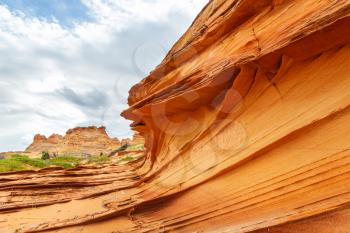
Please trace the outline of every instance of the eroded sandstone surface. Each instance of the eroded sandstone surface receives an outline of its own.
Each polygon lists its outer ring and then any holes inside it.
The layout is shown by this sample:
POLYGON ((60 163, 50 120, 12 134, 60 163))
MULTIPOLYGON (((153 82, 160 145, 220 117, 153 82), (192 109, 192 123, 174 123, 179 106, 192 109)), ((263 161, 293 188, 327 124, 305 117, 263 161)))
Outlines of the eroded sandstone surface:
MULTIPOLYGON (((189 29, 174 46, 160 65, 147 77, 130 91, 129 108, 121 115, 133 121, 132 128, 146 138, 146 151, 144 159, 119 168, 105 170, 106 174, 115 173, 116 177, 110 181, 114 189, 106 194, 98 193, 94 197, 77 194, 80 198, 65 203, 22 209, 12 208, 10 212, 1 215, 0 228, 8 230, 16 225, 19 232, 246 232, 310 232, 314 233, 349 232, 350 176, 350 92, 350 1, 308 0, 211 0, 189 29)), ((104 179, 105 175, 98 176, 90 180, 104 179)), ((4 181, 12 178, 4 177, 4 181)))
POLYGON ((43 135, 38 134, 34 136, 33 142, 25 151, 26 153, 39 155, 43 152, 48 152, 52 155, 67 155, 80 156, 99 155, 101 154, 108 155, 122 145, 120 140, 116 138, 110 138, 106 132, 105 127, 100 127, 92 126, 90 127, 79 127, 68 130, 64 136, 54 134, 48 137, 48 138, 43 135))

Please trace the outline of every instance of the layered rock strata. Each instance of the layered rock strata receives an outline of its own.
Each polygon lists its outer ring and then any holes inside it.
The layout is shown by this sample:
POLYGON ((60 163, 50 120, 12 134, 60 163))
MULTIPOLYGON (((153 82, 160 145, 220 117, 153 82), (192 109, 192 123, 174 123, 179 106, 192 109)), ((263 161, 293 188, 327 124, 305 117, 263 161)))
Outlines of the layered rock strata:
MULTIPOLYGON (((136 183, 113 192, 113 197, 101 195, 88 208, 84 208, 87 199, 30 210, 9 213, 0 227, 10 220, 43 212, 64 209, 66 213, 53 218, 36 219, 34 223, 18 220, 23 232, 53 231, 58 232, 267 232, 315 232, 348 232, 350 188, 350 95, 348 91, 350 87, 350 1, 306 0, 211 0, 189 29, 174 46, 160 65, 146 78, 131 90, 129 100, 130 107, 121 115, 134 121, 132 127, 146 138, 146 155, 144 160, 134 167, 136 183)), ((121 185, 130 184, 129 179, 119 181, 121 185)))
MULTIPOLYGON (((160 65, 145 79, 131 90, 129 100, 130 108, 124 112, 123 116, 134 121, 133 127, 145 135, 148 154, 143 169, 147 182, 138 193, 132 195, 133 203, 129 206, 140 206, 134 215, 148 231, 156 231, 160 225, 166 231, 192 232, 196 231, 213 232, 246 232, 306 218, 346 206, 349 202, 349 135, 350 73, 349 65, 350 45, 350 1, 255 1, 243 0, 239 1, 211 1, 184 35, 174 46, 160 65), (143 203, 156 200, 164 202, 152 208, 143 203)), ((119 210, 120 205, 116 202, 110 205, 119 210)))
POLYGON ((93 126, 89 127, 78 127, 73 129, 69 129, 64 136, 54 134, 47 138, 45 136, 38 134, 34 136, 33 142, 25 151, 26 153, 39 155, 43 152, 48 152, 53 155, 72 155, 79 156, 98 155, 103 154, 108 155, 114 150, 121 146, 121 142, 116 138, 110 138, 106 132, 105 127, 98 127, 93 126))

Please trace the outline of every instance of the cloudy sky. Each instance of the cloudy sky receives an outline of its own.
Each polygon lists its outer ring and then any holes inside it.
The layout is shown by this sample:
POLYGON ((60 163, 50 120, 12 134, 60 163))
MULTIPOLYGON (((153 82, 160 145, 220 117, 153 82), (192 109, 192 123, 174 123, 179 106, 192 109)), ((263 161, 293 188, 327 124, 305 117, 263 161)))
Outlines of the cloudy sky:
POLYGON ((105 125, 110 136, 125 137, 130 136, 129 122, 119 116, 120 112, 127 107, 126 102, 128 89, 148 74, 151 69, 160 62, 169 48, 189 26, 195 17, 209 0, 0 0, 0 151, 22 150, 29 144, 36 133, 47 135, 54 133, 64 134, 67 129, 78 126, 105 125))

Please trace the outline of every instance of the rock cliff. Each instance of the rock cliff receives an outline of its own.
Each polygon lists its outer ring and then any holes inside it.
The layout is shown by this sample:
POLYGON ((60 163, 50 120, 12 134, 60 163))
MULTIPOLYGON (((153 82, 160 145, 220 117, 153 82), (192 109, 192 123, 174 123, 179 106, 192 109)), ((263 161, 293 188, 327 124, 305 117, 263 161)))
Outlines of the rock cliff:
POLYGON ((132 128, 145 137, 147 151, 143 162, 127 165, 131 167, 115 173, 117 181, 107 195, 95 194, 92 202, 87 196, 73 202, 9 213, 0 226, 5 230, 9 223, 20 226, 20 231, 29 232, 47 231, 64 232, 272 232, 308 232, 313 233, 348 232, 350 219, 350 143, 350 68, 350 1, 308 0, 211 0, 188 30, 173 47, 162 62, 148 77, 132 88, 129 99, 130 108, 122 113, 124 117, 133 121, 132 128), (36 217, 45 212, 54 214, 41 219, 36 217), (27 220, 22 216, 36 216, 34 221, 27 220))
MULTIPOLYGON (((129 108, 121 115, 133 121, 132 127, 146 137, 147 159, 142 169, 146 182, 138 192, 132 194, 130 207, 136 207, 135 218, 142 222, 142 227, 154 232, 160 225, 164 231, 187 232, 247 232, 305 218, 346 207, 349 203, 349 167, 350 97, 350 70, 348 65, 350 61, 350 1, 279 0, 275 1, 264 0, 260 1, 247 0, 233 1, 212 0, 203 10, 189 29, 173 47, 159 66, 147 77, 130 91, 129 108), (145 203, 158 201, 162 202, 151 209, 145 203)), ((121 208, 117 201, 109 205, 117 209, 121 208)), ((343 223, 349 220, 348 214, 343 214, 343 223)), ((324 232, 333 232, 325 227, 324 232)))
POLYGON ((34 136, 33 143, 24 151, 27 153, 34 154, 38 155, 45 151, 50 153, 52 155, 73 155, 78 156, 99 155, 101 154, 108 155, 114 150, 121 146, 121 142, 116 138, 111 138, 107 135, 105 127, 98 127, 93 126, 89 127, 78 127, 73 129, 69 129, 64 136, 56 134, 51 135, 47 138, 44 136, 39 134, 34 136))

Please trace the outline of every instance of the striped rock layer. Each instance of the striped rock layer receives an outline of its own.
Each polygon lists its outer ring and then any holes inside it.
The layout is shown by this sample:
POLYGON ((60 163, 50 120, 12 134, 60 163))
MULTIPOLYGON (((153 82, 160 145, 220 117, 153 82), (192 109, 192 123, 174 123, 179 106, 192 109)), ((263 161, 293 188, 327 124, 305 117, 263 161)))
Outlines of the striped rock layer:
MULTIPOLYGON (((350 69, 350 0, 211 0, 188 30, 173 47, 159 66, 147 77, 131 89, 129 99, 130 108, 121 113, 124 117, 133 121, 132 128, 145 136, 147 152, 143 162, 126 169, 129 175, 125 180, 117 178, 118 188, 114 192, 91 199, 87 198, 66 203, 7 213, 6 222, 16 218, 20 226, 18 231, 29 232, 233 232, 279 232, 348 233, 350 228, 350 69), (34 222, 17 219, 36 216, 46 212, 49 216, 34 222), (56 209, 63 210, 52 215, 56 209)), ((0 228, 7 224, 0 221, 0 228)))

